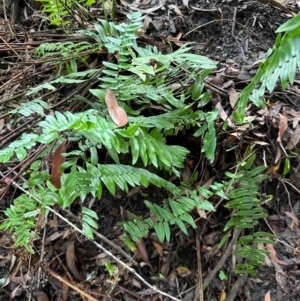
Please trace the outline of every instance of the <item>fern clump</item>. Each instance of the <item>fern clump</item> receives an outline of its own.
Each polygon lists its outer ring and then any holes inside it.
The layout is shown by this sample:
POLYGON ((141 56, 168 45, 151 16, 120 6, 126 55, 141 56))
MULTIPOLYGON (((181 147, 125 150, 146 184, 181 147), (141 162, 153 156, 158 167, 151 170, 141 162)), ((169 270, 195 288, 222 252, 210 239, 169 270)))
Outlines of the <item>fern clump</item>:
MULTIPOLYGON (((174 225, 187 234, 186 226, 196 227, 192 212, 195 207, 209 212, 215 210, 210 198, 218 196, 228 201, 227 208, 236 210, 236 215, 225 227, 226 232, 233 228, 244 229, 251 229, 264 214, 259 206, 258 195, 258 183, 265 178, 260 175, 264 169, 240 170, 234 175, 227 173, 228 182, 214 183, 207 188, 203 187, 188 188, 183 184, 175 185, 164 178, 165 174, 179 177, 189 150, 179 145, 171 145, 167 143, 168 136, 176 136, 182 131, 188 129, 194 137, 201 137, 202 144, 201 151, 208 162, 214 163, 217 141, 215 125, 219 112, 210 105, 210 94, 204 90, 203 79, 216 68, 216 63, 206 57, 189 53, 189 47, 183 47, 169 54, 163 54, 155 47, 140 48, 137 44, 137 33, 142 27, 143 16, 138 12, 128 16, 129 22, 118 24, 101 19, 92 31, 82 30, 78 33, 89 37, 92 42, 42 44, 37 50, 37 54, 47 58, 55 56, 54 61, 64 61, 67 73, 30 89, 27 94, 35 97, 31 103, 24 104, 9 114, 25 116, 37 114, 40 118, 37 126, 30 133, 26 133, 0 151, 0 162, 4 163, 13 160, 23 161, 37 145, 43 145, 44 151, 37 159, 42 159, 46 151, 52 153, 63 143, 69 140, 73 145, 73 150, 66 150, 63 155, 66 160, 61 166, 60 188, 54 185, 48 172, 40 173, 40 168, 36 163, 32 168, 28 183, 24 184, 27 193, 20 196, 5 213, 9 218, 1 224, 1 229, 6 229, 14 233, 18 245, 23 245, 32 253, 31 241, 36 235, 34 228, 35 218, 42 212, 48 215, 50 206, 59 205, 63 210, 79 200, 84 201, 89 194, 100 199, 105 188, 114 196, 118 188, 128 194, 130 188, 153 185, 167 190, 167 196, 160 206, 146 199, 145 203, 151 214, 150 218, 135 217, 133 220, 122 223, 126 232, 122 237, 129 246, 154 229, 161 241, 171 239, 171 226, 174 225), (98 78, 97 84, 89 90, 92 101, 78 95, 77 99, 85 101, 92 107, 83 112, 57 111, 52 114, 47 114, 51 106, 43 101, 40 96, 42 90, 55 90, 58 84, 84 85, 91 77, 98 78), (77 66, 78 59, 86 59, 86 53, 103 49, 112 54, 112 60, 102 62, 103 68, 78 71, 77 66), (120 106, 128 118, 129 123, 120 128, 111 119, 105 98, 107 87, 113 91, 120 106), (109 164, 101 163, 100 151, 105 152, 109 159, 109 164), (20 208, 26 198, 31 205, 20 208), (154 106, 157 110, 152 114, 154 106), (231 189, 239 185, 239 189, 231 189)), ((82 205, 82 227, 85 234, 92 239, 98 218, 96 212, 82 205)), ((238 243, 243 245, 256 243, 260 239, 264 239, 267 235, 260 233, 253 233, 251 237, 243 237, 238 243)), ((243 256, 249 260, 249 265, 244 270, 252 273, 254 264, 245 249, 241 248, 243 256)))
MULTIPOLYGON (((196 136, 204 135, 211 147, 202 149, 213 163, 216 135, 211 123, 217 118, 217 112, 203 112, 201 108, 209 102, 209 95, 203 91, 202 79, 214 69, 216 64, 207 58, 188 53, 189 47, 182 48, 172 54, 163 55, 154 47, 140 48, 137 44, 137 31, 142 28, 142 16, 138 12, 129 16, 129 23, 116 24, 102 20, 95 26, 96 32, 81 29, 80 33, 90 37, 95 42, 80 42, 76 46, 71 42, 40 45, 36 53, 46 58, 55 55, 55 60, 60 57, 64 60, 69 59, 69 64, 75 66, 72 62, 75 53, 79 57, 87 50, 105 48, 111 53, 118 53, 118 60, 114 62, 103 62, 105 69, 80 71, 71 68, 67 74, 30 89, 26 95, 38 95, 42 89, 54 89, 57 83, 83 84, 91 76, 102 73, 98 87, 90 90, 98 101, 97 108, 77 113, 66 112, 62 113, 57 111, 52 115, 47 115, 45 111, 50 109, 38 96, 30 104, 26 104, 10 113, 23 115, 38 114, 41 118, 36 129, 23 135, 0 152, 0 162, 7 162, 15 157, 20 161, 27 157, 32 148, 39 144, 45 144, 48 151, 55 151, 57 146, 67 140, 77 144, 79 149, 66 153, 66 162, 62 165, 61 188, 56 188, 49 180, 37 179, 37 172, 34 181, 30 179, 27 185, 33 195, 37 195, 43 186, 43 197, 53 204, 57 204, 64 208, 68 207, 77 199, 85 200, 86 196, 90 194, 100 199, 104 187, 114 196, 117 187, 127 193, 130 187, 154 185, 166 189, 176 200, 166 200, 165 207, 169 204, 172 214, 167 214, 169 209, 160 209, 166 216, 162 221, 166 230, 170 223, 176 223, 184 231, 186 222, 194 226, 193 220, 189 212, 194 206, 201 206, 196 197, 190 199, 188 207, 180 196, 182 192, 180 188, 158 176, 155 171, 162 171, 180 176, 180 169, 184 167, 184 161, 189 151, 181 146, 167 144, 166 138, 171 135, 175 135, 184 128, 194 127, 196 136), (105 93, 107 86, 112 89, 129 116, 129 125, 120 129, 111 120, 105 104, 105 93), (148 116, 143 114, 154 102, 164 108, 160 115, 148 116), (98 155, 100 149, 105 149, 115 164, 100 164, 98 155), (121 155, 130 158, 131 165, 122 164, 121 155), (184 76, 174 76, 184 70, 184 76), (79 158, 84 164, 77 164, 79 158), (180 78, 181 86, 176 85, 180 78), (180 88, 185 85, 190 88, 180 88)), ((96 227, 97 216, 84 208, 82 212, 83 228, 88 237, 93 237, 92 228, 96 227)), ((17 233, 15 226, 20 224, 21 214, 8 222, 3 222, 2 227, 17 233)), ((24 235, 21 242, 30 249, 30 235, 24 235)), ((29 208, 25 208, 22 216, 32 216, 28 222, 32 222, 33 211, 29 208)), ((154 227, 162 239, 170 236, 161 232, 161 224, 154 227)), ((149 210, 158 213, 158 206, 146 201, 149 210)), ((206 210, 213 210, 213 206, 206 200, 206 210)))

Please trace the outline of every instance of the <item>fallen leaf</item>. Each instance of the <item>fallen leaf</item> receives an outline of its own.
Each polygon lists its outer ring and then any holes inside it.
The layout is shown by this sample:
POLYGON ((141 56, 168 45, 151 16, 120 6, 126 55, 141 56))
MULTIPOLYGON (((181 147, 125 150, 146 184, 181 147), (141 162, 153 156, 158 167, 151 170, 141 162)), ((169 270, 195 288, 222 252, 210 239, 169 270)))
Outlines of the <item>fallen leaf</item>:
POLYGON ((111 89, 108 88, 106 89, 105 100, 108 110, 109 114, 111 117, 114 123, 118 125, 118 127, 120 127, 125 126, 128 122, 128 117, 125 111, 122 107, 120 107, 117 101, 116 97, 114 93, 111 89))
POLYGON ((296 147, 296 146, 299 142, 300 138, 300 127, 298 124, 294 130, 289 142, 285 147, 286 150, 291 150, 296 147))
POLYGON ((286 280, 287 278, 285 274, 284 276, 284 274, 280 272, 276 272, 275 277, 276 280, 279 285, 283 291, 287 294, 289 292, 289 288, 287 287, 286 280))
POLYGON ((175 5, 172 4, 167 6, 169 7, 167 8, 174 9, 175 13, 180 16, 183 16, 179 8, 175 5))
POLYGON ((200 218, 207 219, 206 211, 202 209, 197 208, 197 212, 198 212, 200 218))
POLYGON ((141 289, 141 285, 140 282, 133 277, 132 276, 132 280, 131 281, 133 286, 137 287, 137 288, 141 289))
POLYGON ((70 241, 67 247, 66 255, 66 259, 67 265, 69 269, 72 273, 77 279, 82 280, 82 278, 78 271, 76 267, 76 263, 75 248, 75 244, 73 240, 71 241, 70 241))
POLYGON ((0 120, 0 132, 3 128, 5 123, 5 119, 3 118, 1 119, 0 120))
POLYGON ((239 97, 239 93, 232 87, 230 87, 228 91, 229 98, 230 104, 232 108, 235 108, 237 102, 239 97))
POLYGON ((36 224, 36 228, 39 233, 40 231, 40 230, 44 228, 46 221, 45 223, 46 219, 45 210, 44 208, 41 208, 40 213, 37 220, 36 224))
POLYGON ((140 5, 140 6, 144 6, 148 5, 151 1, 152 0, 143 0, 141 4, 140 5))
POLYGON ((148 16, 145 16, 143 24, 143 29, 146 31, 149 27, 150 23, 152 22, 152 18, 148 16))
POLYGON ((49 299, 46 293, 41 291, 34 291, 33 295, 36 300, 39 301, 48 301, 49 299))
POLYGON ((64 141, 63 143, 59 145, 54 154, 52 163, 51 168, 51 182, 55 187, 59 189, 61 187, 61 183, 60 179, 62 172, 60 169, 61 164, 65 162, 65 157, 61 156, 63 155, 61 154, 66 152, 66 148, 65 146, 66 142, 64 141))
POLYGON ((152 242, 157 251, 160 256, 164 255, 163 254, 163 250, 162 246, 158 243, 156 241, 152 240, 152 242))
POLYGON ((225 301, 226 297, 226 293, 224 289, 221 291, 221 292, 220 296, 219 301, 225 301))
POLYGON ((136 194, 140 192, 144 187, 142 186, 138 186, 136 187, 129 191, 129 193, 124 197, 128 198, 131 197, 136 194))
POLYGON ((298 227, 299 225, 299 221, 297 217, 292 213, 288 211, 284 211, 285 214, 292 219, 293 223, 298 227))
POLYGON ((138 254, 140 255, 144 262, 146 262, 149 266, 150 264, 147 251, 146 248, 143 238, 140 238, 140 240, 134 244, 136 245, 138 254))
POLYGON ((266 247, 270 253, 270 255, 273 260, 279 264, 284 265, 288 265, 285 261, 278 259, 276 252, 272 244, 266 244, 266 247))
POLYGON ((176 269, 177 274, 182 277, 187 276, 192 272, 186 267, 182 266, 178 266, 176 269))
POLYGON ((281 149, 277 144, 276 149, 275 163, 276 165, 280 162, 281 154, 281 149))
POLYGON ((162 260, 163 264, 160 270, 160 273, 165 277, 167 277, 170 269, 169 260, 167 257, 163 257, 162 260))
POLYGON ((46 238, 45 243, 45 245, 49 244, 50 242, 55 240, 63 235, 64 233, 63 231, 59 232, 57 231, 55 232, 46 238))
POLYGON ((231 120, 229 116, 227 114, 223 108, 223 106, 222 106, 220 101, 216 104, 216 108, 217 108, 219 112, 219 116, 223 121, 227 121, 229 126, 232 127, 234 127, 234 125, 231 120))
POLYGON ((265 296, 264 301, 271 301, 270 290, 265 294, 265 296))

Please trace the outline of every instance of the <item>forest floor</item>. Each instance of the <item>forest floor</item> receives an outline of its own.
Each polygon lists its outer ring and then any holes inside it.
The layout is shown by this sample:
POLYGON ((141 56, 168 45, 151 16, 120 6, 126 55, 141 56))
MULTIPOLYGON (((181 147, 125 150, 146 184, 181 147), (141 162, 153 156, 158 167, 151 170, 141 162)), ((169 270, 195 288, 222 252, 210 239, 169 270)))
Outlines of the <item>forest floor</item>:
MULTIPOLYGON (((269 246, 270 255, 266 257, 266 263, 255 276, 244 275, 238 276, 232 272, 237 259, 233 253, 218 249, 228 212, 219 210, 205 219, 197 220, 198 229, 188 229, 188 235, 184 235, 177 227, 173 229, 170 243, 159 244, 150 236, 144 238, 139 244, 135 255, 128 253, 126 258, 113 246, 122 246, 120 239, 122 228, 119 223, 128 211, 140 217, 148 213, 143 200, 161 200, 165 193, 153 188, 136 190, 127 195, 120 192, 114 199, 106 192, 100 201, 92 198, 85 201, 97 211, 99 218, 99 236, 96 241, 122 259, 126 264, 135 268, 142 278, 159 290, 181 300, 222 301, 227 300, 246 301, 300 301, 300 237, 298 216, 300 211, 298 168, 299 160, 296 153, 292 161, 292 172, 285 177, 271 174, 261 188, 262 195, 272 195, 274 199, 264 206, 269 218, 262 220, 258 228, 276 233, 277 239, 273 247, 269 246), (218 272, 210 281, 203 295, 199 291, 199 271, 205 280, 221 260, 225 261, 218 269, 225 274, 226 280, 218 272)), ((147 15, 144 22, 145 33, 140 38, 140 43, 155 45, 162 51, 167 52, 190 42, 193 51, 218 62, 218 67, 209 83, 215 97, 222 100, 225 96, 234 99, 236 91, 240 91, 254 75, 269 48, 273 47, 276 37, 275 30, 299 11, 299 1, 278 2, 274 1, 246 1, 226 0, 213 3, 198 0, 142 1, 127 2, 120 0, 115 7, 115 18, 122 21, 129 12, 140 11, 147 15)), ((5 231, 0 232, 0 301, 13 300, 17 301, 30 300, 44 301, 51 300, 152 300, 172 300, 146 285, 113 261, 115 272, 111 277, 104 266, 110 259, 104 252, 82 236, 70 230, 64 222, 50 215, 45 228, 41 229, 39 238, 34 242, 35 254, 31 255, 21 248, 13 248, 13 238, 5 231)), ((2 10, 0 30, 0 54, 3 59, 0 63, 2 97, 11 87, 26 89, 37 82, 37 76, 19 83, 14 80, 18 73, 18 62, 20 73, 27 66, 24 61, 25 54, 44 42, 68 38, 56 29, 46 27, 42 21, 45 16, 36 7, 37 2, 13 1, 9 9, 2 10), (26 40, 27 34, 32 39, 26 40)), ((274 103, 280 101, 280 111, 287 106, 297 113, 300 105, 300 81, 296 80, 294 85, 283 91, 279 88, 265 97, 274 103)), ((256 136, 244 136, 239 146, 244 149, 251 143, 257 144, 272 143, 268 137, 277 138, 267 124, 262 122, 262 127, 257 129, 256 136)), ((4 218, 3 212, 18 194, 18 189, 10 187, 7 191, 5 183, 1 186, 0 221, 4 218)), ((0 99, 0 122, 2 148, 8 143, 9 129, 5 128, 5 104, 0 99)), ((182 135, 175 142, 185 146, 195 155, 198 147, 189 136, 182 135)), ((218 160, 207 178, 214 176, 218 178, 227 168, 226 162, 218 160)), ((260 152, 267 162, 273 162, 277 149, 267 145, 267 153, 260 152)), ((75 222, 81 205, 72 204, 69 217, 75 222)), ((194 155, 188 168, 199 167, 194 155)), ((255 118, 265 116, 265 112, 254 111, 255 118)), ((101 12, 100 5, 94 5, 93 12, 101 12)), ((8 167, 0 164, 0 171, 5 172, 8 167)), ((38 68, 34 72, 46 75, 38 68)))

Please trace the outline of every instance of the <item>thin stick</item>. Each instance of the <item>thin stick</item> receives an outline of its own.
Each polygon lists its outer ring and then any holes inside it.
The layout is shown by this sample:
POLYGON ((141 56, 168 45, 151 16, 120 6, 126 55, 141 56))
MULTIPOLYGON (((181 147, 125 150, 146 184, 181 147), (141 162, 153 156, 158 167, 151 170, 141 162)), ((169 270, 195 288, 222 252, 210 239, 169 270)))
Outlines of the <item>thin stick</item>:
POLYGON ((204 280, 203 285, 203 291, 206 289, 213 278, 223 266, 226 260, 232 251, 232 249, 239 236, 241 232, 241 230, 239 230, 235 229, 233 234, 232 239, 223 255, 216 266, 215 267, 207 278, 204 280))
POLYGON ((196 233, 196 240, 197 256, 198 268, 198 272, 199 290, 199 295, 200 301, 204 301, 203 289, 202 284, 202 269, 201 260, 201 256, 200 251, 201 253, 200 246, 200 239, 198 233, 196 233))

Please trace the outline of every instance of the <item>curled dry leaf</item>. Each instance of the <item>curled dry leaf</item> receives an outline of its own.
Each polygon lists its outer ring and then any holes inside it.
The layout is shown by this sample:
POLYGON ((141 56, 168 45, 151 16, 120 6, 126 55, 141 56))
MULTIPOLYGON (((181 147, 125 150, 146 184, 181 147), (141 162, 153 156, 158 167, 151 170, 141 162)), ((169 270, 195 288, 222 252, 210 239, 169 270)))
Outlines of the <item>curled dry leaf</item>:
POLYGON ((283 136, 286 131, 288 126, 287 123, 287 118, 283 115, 279 113, 280 120, 278 128, 279 130, 278 129, 278 134, 277 141, 280 142, 281 142, 283 136))
POLYGON ((120 127, 125 126, 128 122, 128 117, 125 111, 122 107, 120 107, 117 101, 116 97, 114 93, 111 89, 108 88, 106 89, 105 100, 108 110, 109 114, 111 117, 114 123, 118 125, 118 127, 120 127))
POLYGON ((61 156, 63 155, 61 154, 66 152, 66 142, 63 142, 56 150, 54 154, 51 169, 51 181, 54 186, 59 189, 61 187, 61 183, 60 179, 62 172, 60 169, 61 164, 65 162, 65 157, 61 156))
POLYGON ((66 259, 67 265, 69 269, 72 273, 77 279, 82 280, 82 278, 77 269, 76 264, 75 247, 74 241, 70 241, 67 247, 66 255, 66 259))
POLYGON ((152 242, 157 251, 160 256, 164 255, 163 254, 163 250, 162 246, 158 243, 156 241, 152 240, 152 242))
POLYGON ((137 242, 136 243, 137 250, 138 254, 142 259, 143 261, 149 265, 150 265, 149 259, 147 251, 144 240, 142 239, 144 238, 139 238, 141 239, 137 242))

